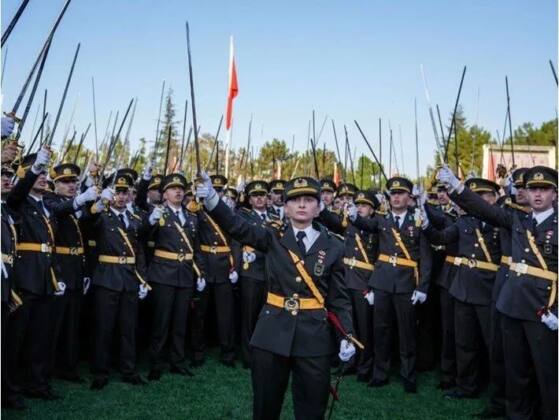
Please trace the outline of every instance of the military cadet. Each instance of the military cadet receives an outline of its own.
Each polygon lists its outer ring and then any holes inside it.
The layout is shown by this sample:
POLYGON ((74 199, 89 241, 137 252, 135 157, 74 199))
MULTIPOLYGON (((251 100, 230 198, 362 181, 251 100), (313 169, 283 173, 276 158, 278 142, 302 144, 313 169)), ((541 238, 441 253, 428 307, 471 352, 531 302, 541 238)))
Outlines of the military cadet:
MULTIPOLYGON (((458 267, 454 263, 455 258, 458 254, 458 241, 448 242, 444 245, 434 245, 434 259, 438 253, 444 255, 443 263, 438 274, 433 275, 438 289, 440 308, 441 336, 440 367, 441 379, 437 387, 445 392, 455 387, 456 375, 455 328, 454 317, 454 299, 449 292, 458 267)), ((437 193, 437 199, 435 203, 429 201, 424 205, 429 220, 436 229, 442 230, 454 224, 459 216, 455 208, 450 201, 446 188, 442 183, 435 186, 437 193)))
POLYGON ((449 185, 452 200, 469 213, 474 214, 487 222, 509 230, 512 244, 508 278, 504 281, 496 303, 497 310, 502 314, 500 318, 505 356, 506 402, 506 414, 508 418, 530 419, 535 418, 551 419, 557 417, 557 239, 557 170, 542 166, 531 167, 524 175, 524 182, 531 211, 527 213, 520 211, 511 212, 497 206, 489 205, 459 181, 449 168, 445 166, 439 172, 439 180, 449 185), (530 387, 536 378, 539 394, 539 399, 530 387))
POLYGON ((54 300, 51 311, 52 321, 51 343, 52 347, 52 355, 51 368, 59 378, 74 382, 83 382, 78 373, 80 313, 82 298, 89 288, 90 280, 85 274, 84 242, 78 220, 82 214, 81 207, 97 198, 97 190, 95 186, 90 187, 83 193, 77 196, 77 183, 81 172, 78 166, 71 163, 63 163, 54 167, 51 172, 51 177, 55 185, 55 192, 45 194, 44 201, 46 207, 56 220, 55 241, 55 253, 60 270, 61 277, 64 281, 66 288, 63 296, 59 296, 54 300))
MULTIPOLYGON (((227 203, 231 208, 235 209, 237 208, 238 200, 239 195, 237 190, 236 189, 231 187, 227 187, 224 195, 227 199, 227 203)), ((192 190, 190 190, 191 198, 192 196, 192 190)))
POLYGON ((8 387, 14 399, 18 398, 20 360, 25 369, 24 392, 27 397, 51 400, 61 398, 52 391, 49 382, 48 373, 50 358, 50 338, 49 333, 51 329, 50 316, 54 294, 63 294, 65 285, 60 277, 53 254, 54 248, 54 221, 43 201, 47 175, 46 167, 51 155, 50 150, 45 146, 37 154, 27 155, 22 161, 17 173, 20 178, 7 198, 7 204, 19 216, 17 232, 18 241, 16 249, 17 255, 14 265, 14 275, 15 285, 23 302, 22 306, 12 314, 8 323, 8 387))
MULTIPOLYGON (((285 209, 290 222, 281 234, 277 230, 249 222, 239 215, 233 214, 219 199, 207 175, 202 173, 203 185, 197 189, 198 198, 204 198, 205 207, 220 225, 237 240, 265 253, 268 272, 269 290, 266 303, 261 311, 251 340, 252 352, 253 419, 278 419, 291 372, 294 410, 294 417, 298 419, 323 419, 327 403, 330 378, 330 357, 333 351, 332 332, 327 320, 327 310, 336 315, 348 334, 352 334, 351 306, 343 281, 343 244, 312 220, 319 215, 320 185, 315 179, 305 177, 297 178, 289 182, 285 189, 285 209)), ((340 345, 340 358, 347 362, 356 351, 347 335, 340 345)))
MULTIPOLYGON (((455 223, 441 231, 428 227, 425 232, 434 243, 444 244, 458 241, 458 253, 453 262, 458 268, 449 292, 454 297, 455 319, 456 360, 457 364, 456 390, 445 395, 450 398, 475 398, 479 393, 482 383, 482 343, 487 354, 490 350, 491 322, 491 296, 501 256, 499 229, 483 222, 468 213, 460 218, 455 223)), ((470 189, 491 205, 495 205, 500 186, 492 181, 481 178, 470 178, 466 182, 470 189)))
POLYGON ((109 368, 109 356, 114 331, 118 326, 120 349, 120 371, 123 381, 135 385, 147 383, 136 371, 136 335, 138 300, 145 298, 150 287, 144 280, 146 270, 143 249, 138 242, 141 228, 141 220, 128 211, 126 206, 129 196, 129 189, 134 182, 128 174, 118 171, 114 178, 114 193, 108 188, 104 189, 99 200, 91 207, 90 222, 95 229, 98 255, 98 261, 92 280, 92 285, 94 296, 95 333, 92 371, 95 377, 91 384, 91 389, 98 390, 103 388, 108 384, 109 368))
POLYGON ((205 281, 203 277, 203 263, 200 253, 197 220, 195 216, 188 216, 186 209, 182 205, 187 182, 182 174, 169 174, 162 180, 161 188, 164 204, 154 208, 149 216, 148 222, 152 231, 150 236, 155 243, 154 257, 148 271, 148 279, 152 288, 152 313, 153 318, 149 351, 151 368, 148 376, 148 380, 159 380, 162 373, 162 351, 169 338, 169 360, 171 373, 182 375, 191 375, 190 371, 181 365, 184 359, 187 318, 194 288, 201 292, 205 287, 205 281))
POLYGON ((271 213, 279 220, 283 222, 286 218, 285 217, 284 207, 283 194, 285 188, 286 180, 272 180, 269 185, 270 191, 270 196, 272 204, 269 208, 271 213))
POLYGON ((393 313, 395 313, 400 349, 400 375, 403 379, 404 391, 411 393, 416 393, 416 325, 415 304, 426 302, 431 272, 432 255, 429 242, 421 230, 422 220, 417 211, 412 213, 408 206, 408 200, 414 186, 407 178, 393 177, 387 181, 386 186, 390 194, 390 212, 383 216, 378 215, 372 218, 364 218, 358 215, 355 205, 348 206, 348 215, 356 227, 379 235, 379 255, 369 282, 370 294, 368 298, 374 303, 374 329, 375 355, 373 375, 369 386, 378 387, 387 385, 390 366, 392 337, 394 330, 393 313))
POLYGON ((356 186, 350 183, 341 183, 338 187, 336 191, 336 197, 341 199, 342 205, 346 205, 353 202, 353 199, 357 190, 356 186))
POLYGON ((336 186, 334 182, 329 179, 324 178, 320 180, 321 190, 321 200, 329 211, 333 209, 334 194, 336 190, 336 186))
MULTIPOLYGON (((17 394, 17 390, 10 390, 7 375, 8 368, 7 363, 8 338, 7 333, 7 323, 11 312, 21 305, 22 301, 16 293, 14 289, 14 261, 16 257, 16 246, 17 236, 13 218, 7 205, 5 200, 13 187, 12 178, 15 173, 10 163, 15 158, 15 153, 7 157, 6 148, 3 144, 2 155, 1 181, 2 179, 1 190, 2 199, 1 206, 1 248, 2 260, 1 281, 1 305, 2 309, 1 316, 1 334, 2 382, 1 386, 2 394, 2 408, 25 409, 23 399, 17 394)), ((32 184, 28 182, 28 188, 30 189, 32 184)))
MULTIPOLYGON (((241 353, 244 368, 250 367, 251 355, 249 343, 259 314, 266 301, 267 290, 265 262, 265 256, 261 251, 245 244, 242 248, 242 262, 239 273, 240 277, 241 299, 241 353)), ((248 222, 254 225, 265 226, 270 219, 266 206, 266 197, 268 193, 269 185, 265 181, 255 180, 246 185, 245 192, 250 208, 241 207, 237 213, 248 222)), ((274 212, 274 217, 278 214, 274 212)))
MULTIPOLYGON (((352 305, 353 320, 354 328, 360 339, 365 345, 365 350, 359 354, 355 361, 355 368, 358 382, 368 382, 371 378, 373 368, 374 352, 373 329, 373 314, 374 294, 369 292, 368 282, 378 256, 378 235, 361 230, 351 224, 343 226, 341 218, 324 208, 320 215, 320 220, 331 230, 344 235, 345 252, 343 261, 345 268, 345 284, 348 290, 352 305)), ((364 218, 372 218, 379 203, 373 191, 357 191, 354 201, 359 215, 364 218)))
MULTIPOLYGON (((233 286, 238 282, 238 275, 236 271, 229 239, 209 214, 202 210, 197 213, 198 219, 201 254, 206 268, 206 287, 202 292, 198 292, 199 298, 194 307, 193 316, 192 336, 193 358, 192 364, 197 367, 205 362, 205 320, 209 303, 213 299, 217 321, 217 332, 218 340, 221 350, 220 360, 222 364, 231 367, 235 367, 234 326, 234 301, 233 286)), ((228 180, 223 175, 212 175, 212 184, 221 199, 228 180)))

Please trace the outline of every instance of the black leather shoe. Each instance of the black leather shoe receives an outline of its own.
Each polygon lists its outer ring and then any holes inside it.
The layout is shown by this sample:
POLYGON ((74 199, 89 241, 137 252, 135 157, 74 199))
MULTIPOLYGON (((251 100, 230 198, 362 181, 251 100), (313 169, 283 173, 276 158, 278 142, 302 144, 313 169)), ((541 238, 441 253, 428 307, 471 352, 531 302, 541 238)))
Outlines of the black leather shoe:
POLYGON ((417 393, 417 387, 415 382, 404 380, 404 391, 407 393, 417 393))
POLYGON ((147 377, 148 381, 157 381, 161 378, 162 374, 162 371, 159 369, 155 369, 155 368, 150 370, 147 377))
POLYGON ((233 360, 221 360, 220 363, 227 367, 234 368, 236 367, 235 361, 233 360))
POLYGON ((456 390, 444 394, 444 398, 449 399, 471 399, 476 398, 476 395, 464 393, 464 392, 457 390, 456 390))
POLYGON ((369 380, 371 375, 363 373, 358 373, 356 377, 357 382, 367 383, 369 380))
POLYGON ((47 389, 45 390, 26 390, 24 393, 26 397, 34 399, 40 399, 48 401, 51 401, 61 399, 61 396, 60 396, 53 392, 47 389))
POLYGON ((93 390, 100 390, 104 388, 108 383, 108 378, 97 378, 93 380, 90 386, 90 389, 93 390))
POLYGON ((123 376, 122 381, 133 385, 146 385, 148 382, 144 379, 138 374, 133 374, 131 375, 123 376))
POLYGON ((492 407, 487 407, 481 412, 476 414, 475 416, 476 418, 485 419, 496 418, 505 417, 505 413, 504 409, 500 409, 492 407))
POLYGON ((184 376, 188 376, 192 377, 194 376, 192 372, 188 369, 183 367, 177 366, 171 366, 170 371, 171 373, 184 376))
POLYGON ((17 396, 7 397, 5 402, 2 404, 2 408, 7 409, 19 410, 23 410, 26 409, 26 404, 25 406, 24 399, 19 395, 15 395, 17 396))
POLYGON ((441 381, 437 386, 438 389, 445 391, 445 390, 449 390, 455 387, 455 383, 453 382, 445 381, 441 381))
POLYGON ((369 382, 368 386, 371 387, 382 387, 388 384, 389 383, 388 379, 383 380, 375 379, 374 378, 369 382))
POLYGON ((205 361, 204 359, 199 359, 201 360, 192 360, 190 366, 191 367, 195 368, 198 367, 202 367, 200 366, 204 365, 205 361))
POLYGON ((65 373, 61 373, 57 375, 59 379, 74 383, 83 383, 86 381, 76 373, 71 374, 65 373))

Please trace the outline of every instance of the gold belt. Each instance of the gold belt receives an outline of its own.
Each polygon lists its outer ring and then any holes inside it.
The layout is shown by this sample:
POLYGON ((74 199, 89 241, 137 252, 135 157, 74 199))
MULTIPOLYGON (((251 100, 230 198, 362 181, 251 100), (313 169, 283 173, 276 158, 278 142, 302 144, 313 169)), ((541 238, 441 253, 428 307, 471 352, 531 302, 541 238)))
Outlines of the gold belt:
POLYGON ((491 263, 463 257, 455 257, 453 263, 454 265, 458 266, 463 265, 467 266, 472 269, 477 268, 484 270, 495 272, 498 271, 499 266, 495 264, 491 263))
POLYGON ((56 254, 67 255, 81 255, 85 252, 83 247, 63 247, 55 246, 55 252, 56 254))
POLYGON ((523 263, 519 263, 511 262, 510 267, 510 271, 515 271, 519 277, 522 274, 526 274, 550 281, 555 282, 558 280, 558 275, 557 273, 546 270, 523 263))
POLYGON ((229 246, 218 246, 200 245, 200 248, 202 252, 210 253, 214 254, 223 253, 229 253, 231 250, 229 246))
POLYGON ((36 252, 49 253, 49 255, 52 251, 52 247, 48 244, 44 243, 30 243, 22 242, 16 244, 16 250, 19 251, 25 251, 36 252))
POLYGON ((354 257, 350 258, 344 257, 343 262, 352 269, 355 267, 363 269, 370 271, 374 271, 374 266, 375 265, 358 260, 354 257))
POLYGON ((11 265, 13 265, 14 256, 10 254, 2 254, 2 262, 11 265))
POLYGON ((104 255, 99 255, 98 260, 98 261, 102 263, 113 264, 126 264, 131 265, 135 264, 135 257, 121 256, 104 255))
POLYGON ((418 262, 405 258, 398 257, 394 256, 390 256, 385 254, 380 254, 378 258, 379 261, 389 263, 395 266, 397 265, 406 267, 415 268, 418 266, 418 262))
POLYGON ((193 254, 189 253, 179 253, 169 252, 164 250, 156 249, 154 253, 154 256, 166 259, 180 262, 187 261, 191 261, 193 258, 193 254))
POLYGON ((505 265, 510 266, 512 262, 512 257, 508 256, 501 256, 501 258, 500 262, 505 265))
POLYGON ((295 294, 291 297, 283 297, 270 292, 268 292, 267 297, 267 303, 273 306, 277 307, 282 308, 288 311, 293 315, 297 315, 298 310, 302 310, 321 309, 325 306, 319 302, 316 298, 299 298, 298 294, 295 294))

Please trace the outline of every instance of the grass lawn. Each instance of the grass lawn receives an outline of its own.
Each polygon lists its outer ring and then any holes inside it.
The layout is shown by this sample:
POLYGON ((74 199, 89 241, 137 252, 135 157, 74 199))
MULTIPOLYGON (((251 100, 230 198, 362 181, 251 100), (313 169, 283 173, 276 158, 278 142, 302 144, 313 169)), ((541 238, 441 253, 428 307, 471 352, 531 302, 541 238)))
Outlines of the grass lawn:
MULTIPOLYGON (((101 391, 91 391, 85 384, 71 384, 61 381, 53 381, 54 390, 65 397, 61 401, 48 402, 37 400, 26 400, 27 410, 23 412, 2 410, 2 419, 69 419, 73 420, 88 419, 251 419, 251 391, 249 371, 238 367, 234 369, 224 367, 210 357, 203 367, 195 369, 193 378, 165 374, 160 381, 144 386, 133 386, 121 382, 118 375, 113 375, 108 386, 101 391)), ((458 401, 445 400, 442 396, 442 392, 436 389, 438 378, 436 372, 420 373, 418 380, 418 395, 405 394, 396 374, 392 376, 390 385, 379 389, 369 388, 355 380, 355 376, 345 377, 339 387, 341 400, 336 403, 332 419, 466 419, 483 409, 486 399, 458 401)), ((290 392, 287 393, 282 419, 293 419, 290 392)), ((89 378, 85 364, 82 373, 89 378)), ((141 373, 146 375, 145 366, 141 366, 141 373)))

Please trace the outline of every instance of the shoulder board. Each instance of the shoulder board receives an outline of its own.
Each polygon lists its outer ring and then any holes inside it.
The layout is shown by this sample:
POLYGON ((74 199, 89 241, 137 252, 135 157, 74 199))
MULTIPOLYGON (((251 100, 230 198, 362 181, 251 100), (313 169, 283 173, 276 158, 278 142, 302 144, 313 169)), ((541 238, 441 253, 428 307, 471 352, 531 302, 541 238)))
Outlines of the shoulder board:
POLYGON ((513 202, 512 201, 509 197, 506 201, 505 199, 505 205, 506 205, 511 208, 522 212, 528 214, 530 213, 530 209, 519 205, 513 202))
POLYGON ((434 206, 438 206, 440 204, 435 200, 430 199, 426 201, 428 202, 427 203, 434 206))
POLYGON ((327 233, 329 236, 341 241, 342 242, 346 239, 341 235, 335 233, 329 230, 327 230, 327 233))
POLYGON ((130 215, 138 220, 140 220, 141 222, 142 218, 138 215, 137 215, 134 213, 130 213, 130 215))
POLYGON ((332 208, 331 213, 338 215, 342 214, 341 213, 340 209, 333 209, 332 208))
POLYGON ((379 210, 375 210, 375 214, 377 214, 381 216, 387 216, 387 212, 379 210))
POLYGON ((240 207, 239 210, 241 212, 247 213, 247 214, 251 212, 251 209, 249 209, 245 207, 240 207))

